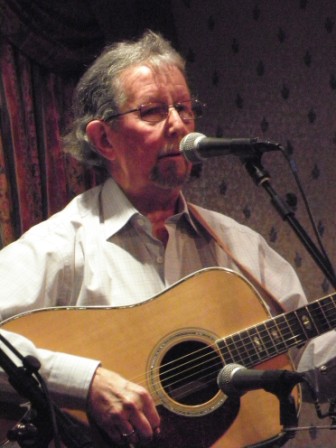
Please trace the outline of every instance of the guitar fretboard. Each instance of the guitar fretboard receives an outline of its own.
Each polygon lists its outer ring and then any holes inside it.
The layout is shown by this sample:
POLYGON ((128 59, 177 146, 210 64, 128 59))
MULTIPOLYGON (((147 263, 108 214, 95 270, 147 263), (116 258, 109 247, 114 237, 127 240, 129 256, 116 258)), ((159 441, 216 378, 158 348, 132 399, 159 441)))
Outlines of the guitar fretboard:
POLYGON ((246 367, 252 367, 262 362, 272 358, 280 354, 286 353, 290 348, 297 346, 314 337, 336 328, 336 294, 333 294, 298 309, 292 312, 285 313, 244 330, 231 335, 216 341, 226 364, 231 363, 236 363, 244 365, 246 367))

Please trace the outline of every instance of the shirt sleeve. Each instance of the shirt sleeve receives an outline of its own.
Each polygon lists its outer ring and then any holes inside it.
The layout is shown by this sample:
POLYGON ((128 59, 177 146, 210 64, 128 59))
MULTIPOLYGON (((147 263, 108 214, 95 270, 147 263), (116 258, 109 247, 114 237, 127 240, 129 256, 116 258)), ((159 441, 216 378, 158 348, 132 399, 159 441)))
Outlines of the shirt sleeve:
POLYGON ((333 330, 309 341, 304 350, 297 357, 297 370, 300 372, 304 372, 310 386, 304 389, 304 396, 306 401, 313 401, 314 397, 311 393, 310 389, 312 388, 320 402, 326 402, 336 397, 336 358, 335 354, 336 340, 336 334, 335 330, 333 330))
POLYGON ((28 233, 15 242, 7 246, 0 251, 0 320, 6 319, 25 311, 58 305, 60 300, 64 295, 64 289, 67 282, 65 269, 68 250, 66 240, 60 237, 49 239, 45 234, 45 226, 40 226, 42 231, 40 236, 36 231, 28 233))
MULTIPOLYGON (((100 364, 99 361, 66 354, 36 348, 33 343, 20 335, 3 330, 1 330, 1 335, 23 356, 29 355, 34 357, 42 364, 39 372, 46 383, 51 396, 57 405, 71 409, 78 409, 85 410, 88 391, 94 374, 97 368, 100 364)), ((2 395, 10 401, 20 401, 18 394, 8 382, 8 372, 0 371, 0 384, 2 395)), ((23 364, 3 342, 0 345, 5 354, 19 367, 23 364)))
MULTIPOLYGON (((35 227, 17 241, 6 247, 0 253, 0 321, 26 311, 65 304, 66 295, 65 286, 67 287, 67 291, 71 290, 71 283, 67 277, 65 266, 70 264, 67 260, 70 244, 66 236, 59 233, 50 236, 47 224, 43 224, 35 227)), ((63 353, 56 353, 35 347, 30 341, 17 334, 13 334, 3 331, 0 326, 1 333, 6 334, 15 348, 24 355, 33 355, 41 362, 41 373, 45 380, 52 396, 60 405, 78 409, 85 407, 86 399, 92 377, 99 363, 97 360, 92 360, 70 355, 63 353)), ((15 396, 15 392, 7 385, 7 375, 1 371, 0 376, 1 391, 15 396)))

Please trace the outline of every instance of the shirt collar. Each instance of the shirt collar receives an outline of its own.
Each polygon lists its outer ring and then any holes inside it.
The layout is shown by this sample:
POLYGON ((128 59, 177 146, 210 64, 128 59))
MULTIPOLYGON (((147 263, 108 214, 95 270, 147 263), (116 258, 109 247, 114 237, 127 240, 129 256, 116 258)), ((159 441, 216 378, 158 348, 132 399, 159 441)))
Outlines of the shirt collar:
MULTIPOLYGON (((101 214, 104 226, 105 239, 108 239, 122 229, 131 219, 134 215, 140 215, 139 211, 131 203, 117 184, 111 177, 105 181, 102 187, 100 200, 101 202, 101 214)), ((177 223, 180 219, 184 219, 189 223, 196 233, 200 233, 194 217, 191 216, 186 199, 182 193, 181 193, 179 198, 177 214, 168 219, 168 222, 177 223)))
POLYGON ((196 233, 200 233, 195 219, 191 214, 188 207, 188 204, 183 194, 181 192, 179 199, 178 206, 178 210, 177 214, 170 218, 168 221, 173 221, 177 222, 180 219, 185 219, 191 226, 195 231, 196 233))
POLYGON ((120 229, 124 227, 135 214, 139 214, 138 210, 134 207, 117 184, 111 177, 105 181, 102 188, 100 202, 101 200, 101 213, 104 226, 104 231, 106 239, 107 239, 117 233, 120 229))

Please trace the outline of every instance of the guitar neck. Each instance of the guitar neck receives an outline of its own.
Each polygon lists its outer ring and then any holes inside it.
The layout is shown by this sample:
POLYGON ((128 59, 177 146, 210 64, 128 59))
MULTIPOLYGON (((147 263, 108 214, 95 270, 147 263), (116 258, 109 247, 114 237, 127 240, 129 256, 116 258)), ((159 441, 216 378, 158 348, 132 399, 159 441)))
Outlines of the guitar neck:
POLYGON ((313 302, 294 311, 282 314, 271 319, 216 341, 226 364, 231 363, 238 363, 248 367, 252 367, 260 363, 287 352, 290 348, 301 345, 307 341, 328 331, 336 328, 336 293, 313 302))

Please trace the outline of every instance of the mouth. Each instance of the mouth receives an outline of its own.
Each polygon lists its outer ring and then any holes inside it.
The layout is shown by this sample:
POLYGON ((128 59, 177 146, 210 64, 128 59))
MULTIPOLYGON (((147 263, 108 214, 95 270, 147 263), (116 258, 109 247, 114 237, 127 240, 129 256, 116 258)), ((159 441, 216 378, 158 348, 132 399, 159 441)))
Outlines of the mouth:
POLYGON ((178 157, 182 155, 180 151, 172 151, 159 155, 158 159, 161 160, 161 159, 170 158, 178 157))

